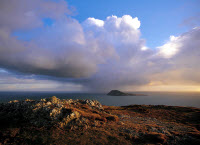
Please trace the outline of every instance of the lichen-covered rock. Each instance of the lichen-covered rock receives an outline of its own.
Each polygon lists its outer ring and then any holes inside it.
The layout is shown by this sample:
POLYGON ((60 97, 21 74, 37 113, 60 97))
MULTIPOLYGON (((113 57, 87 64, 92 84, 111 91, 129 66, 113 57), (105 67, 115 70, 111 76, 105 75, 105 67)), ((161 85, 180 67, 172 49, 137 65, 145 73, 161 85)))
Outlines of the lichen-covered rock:
POLYGON ((46 104, 47 106, 48 104, 48 106, 52 104, 52 103, 48 101, 46 104))
POLYGON ((93 112, 103 110, 102 106, 98 101, 94 100, 74 100, 70 99, 66 100, 65 99, 61 100, 54 96, 53 97, 45 99, 41 99, 40 101, 36 101, 28 99, 24 101, 20 101, 16 100, 10 102, 2 105, 0 105, 0 108, 4 108, 0 111, 1 114, 5 114, 10 116, 7 118, 13 118, 18 122, 25 122, 30 123, 36 126, 49 126, 56 125, 56 124, 61 127, 63 127, 67 125, 73 120, 77 120, 81 117, 81 113, 85 115, 90 118, 90 116, 87 111, 85 112, 81 110, 76 111, 78 108, 79 110, 82 105, 85 105, 94 110, 93 112))
POLYGON ((89 99, 82 101, 83 104, 87 104, 89 106, 94 108, 103 109, 102 104, 101 106, 101 102, 100 104, 97 100, 87 100, 89 99))
POLYGON ((76 111, 75 111, 71 113, 66 117, 65 118, 64 117, 62 121, 58 123, 60 127, 64 127, 68 125, 68 123, 75 119, 78 119, 81 115, 76 111))
POLYGON ((55 96, 52 97, 47 99, 49 102, 50 100, 50 102, 55 104, 60 102, 60 99, 59 99, 55 96))
POLYGON ((41 99, 41 101, 46 102, 46 99, 41 99))
POLYGON ((56 119, 60 116, 62 108, 56 108, 58 107, 55 108, 50 111, 50 115, 52 119, 56 119))
POLYGON ((9 101, 9 103, 16 103, 20 101, 17 100, 12 100, 14 101, 9 101))
POLYGON ((26 99, 25 101, 28 102, 33 101, 35 100, 26 99))

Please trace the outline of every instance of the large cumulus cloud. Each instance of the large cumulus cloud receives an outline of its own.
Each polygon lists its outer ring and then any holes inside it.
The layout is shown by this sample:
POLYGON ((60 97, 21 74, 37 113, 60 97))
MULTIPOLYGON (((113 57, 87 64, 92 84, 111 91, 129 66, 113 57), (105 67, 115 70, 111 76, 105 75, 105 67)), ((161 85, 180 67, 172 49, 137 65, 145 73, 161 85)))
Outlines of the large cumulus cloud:
POLYGON ((76 20, 65 15, 70 13, 70 10, 68 10, 66 2, 61 0, 56 2, 50 0, 46 1, 31 1, 29 2, 21 0, 17 3, 16 1, 5 1, 3 0, 0 18, 1 19, 0 36, 1 49, 0 50, 1 57, 0 58, 0 63, 1 67, 26 73, 51 76, 72 78, 89 77, 98 71, 98 65, 106 63, 110 58, 123 59, 126 57, 120 55, 125 55, 128 60, 136 49, 140 49, 144 44, 144 40, 140 40, 140 32, 138 29, 140 26, 140 21, 136 18, 127 15, 120 18, 113 16, 108 17, 105 21, 89 18, 82 24, 81 24, 76 20), (28 42, 18 39, 12 35, 13 31, 24 29, 32 30, 39 28, 39 33, 28 42), (50 18, 56 21, 52 26, 44 27, 43 24, 43 18, 50 18), (124 47, 123 50, 120 48, 124 47))
MULTIPOLYGON (((171 36, 168 42, 161 46, 155 49, 148 48, 145 43, 145 40, 141 38, 140 26, 141 24, 137 17, 133 17, 129 15, 125 15, 121 17, 113 16, 109 16, 104 20, 93 18, 89 18, 81 23, 70 16, 71 12, 65 0, 29 0, 31 1, 23 0, 2 0, 0 3, 0 67, 14 73, 22 73, 23 76, 28 76, 33 75, 35 80, 35 84, 44 82, 44 80, 52 80, 57 86, 59 81, 65 87, 64 82, 80 85, 82 89, 97 90, 123 89, 158 83, 160 84, 183 83, 199 84, 200 65, 198 63, 200 52, 200 44, 199 40, 200 36, 200 28, 197 27, 179 36, 171 36), (17 30, 20 34, 26 32, 31 38, 28 42, 13 35, 17 30), (53 25, 45 25, 44 18, 52 19, 53 25)), ((19 76, 13 76, 19 81, 19 76)), ((27 82, 23 77, 20 80, 27 82)))

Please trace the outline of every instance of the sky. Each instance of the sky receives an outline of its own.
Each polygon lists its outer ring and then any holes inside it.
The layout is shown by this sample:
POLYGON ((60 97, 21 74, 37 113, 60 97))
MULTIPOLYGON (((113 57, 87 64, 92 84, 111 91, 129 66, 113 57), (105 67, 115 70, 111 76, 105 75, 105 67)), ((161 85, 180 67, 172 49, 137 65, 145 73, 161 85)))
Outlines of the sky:
POLYGON ((86 0, 82 1, 78 0, 19 0, 0 0, 0 91, 73 91, 106 92, 112 89, 118 89, 126 91, 200 91, 200 17, 199 0, 129 0, 94 0, 86 0))

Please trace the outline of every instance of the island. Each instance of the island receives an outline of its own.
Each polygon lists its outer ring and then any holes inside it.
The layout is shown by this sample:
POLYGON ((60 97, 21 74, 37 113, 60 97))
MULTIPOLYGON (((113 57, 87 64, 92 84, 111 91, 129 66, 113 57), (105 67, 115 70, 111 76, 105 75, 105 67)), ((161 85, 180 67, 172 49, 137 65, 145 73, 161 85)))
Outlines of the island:
POLYGON ((143 94, 139 94, 125 93, 118 90, 112 90, 106 95, 113 96, 148 96, 143 94))
POLYGON ((154 144, 175 145, 173 144, 196 145, 200 144, 200 109, 192 107, 167 106, 161 105, 141 105, 119 106, 106 106, 95 100, 82 100, 60 99, 55 96, 49 98, 38 100, 32 100, 28 99, 20 101, 18 100, 14 100, 7 103, 0 103, 0 145, 7 144, 25 145, 30 144, 55 144, 62 145, 67 144, 80 145, 95 145, 104 144, 126 145, 137 144, 141 145, 154 144))

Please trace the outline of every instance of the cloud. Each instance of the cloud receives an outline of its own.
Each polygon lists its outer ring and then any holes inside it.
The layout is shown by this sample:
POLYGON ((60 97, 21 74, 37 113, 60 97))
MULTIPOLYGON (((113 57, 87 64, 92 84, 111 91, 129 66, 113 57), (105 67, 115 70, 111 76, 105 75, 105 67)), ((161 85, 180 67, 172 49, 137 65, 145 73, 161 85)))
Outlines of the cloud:
MULTIPOLYGON (((126 50, 132 44, 138 45, 137 47, 144 44, 142 39, 140 43, 139 37, 140 33, 138 29, 140 23, 137 18, 133 18, 130 16, 126 15, 121 18, 117 18, 116 16, 107 17, 105 21, 92 18, 88 18, 82 25, 76 20, 67 16, 66 13, 69 13, 66 2, 61 0, 57 2, 49 1, 36 1, 29 3, 23 0, 19 0, 19 4, 14 1, 1 1, 2 5, 7 8, 12 8, 12 11, 7 11, 7 9, 2 9, 0 18, 2 23, 0 29, 0 45, 1 43, 0 52, 0 66, 4 68, 30 74, 54 76, 68 78, 86 78, 95 74, 98 70, 98 65, 106 63, 108 59, 118 57, 119 52, 116 52, 115 48, 120 46, 117 45, 124 45, 126 50), (39 33, 29 41, 20 40, 13 36, 12 33, 17 30, 24 29, 28 29, 27 32, 31 34, 31 30, 35 29, 37 26, 39 33), (55 19, 55 21, 52 26, 44 27, 42 24, 45 17, 55 19), (110 31, 110 28, 115 27, 115 25, 118 32, 114 31, 110 31), (95 31, 93 28, 94 24, 97 28, 95 31), (119 40, 125 41, 120 44, 119 40), (51 11, 57 11, 54 13, 51 11)), ((119 48, 117 51, 124 51, 119 48)), ((131 47, 126 51, 131 51, 131 47)))
POLYGON ((144 86, 155 85, 158 81, 160 85, 167 84, 192 84, 196 85, 200 84, 199 76, 200 68, 198 62, 200 54, 199 42, 200 34, 200 28, 197 27, 177 37, 171 36, 168 42, 156 49, 152 49, 147 47, 144 39, 141 38, 140 26, 141 24, 137 17, 133 17, 129 15, 125 15, 121 17, 114 16, 109 16, 103 20, 90 17, 80 24, 75 18, 70 17, 71 11, 68 7, 66 1, 62 0, 55 1, 51 0, 36 0, 27 2, 26 0, 11 1, 3 0, 0 3, 0 68, 13 73, 8 76, 2 75, 3 80, 1 84, 6 84, 6 80, 10 80, 11 84, 26 84, 29 80, 35 89, 36 84, 43 84, 42 89, 47 83, 51 84, 47 88, 61 90, 65 87, 80 89, 106 91, 112 89, 132 89, 144 86), (25 32, 32 38, 28 41, 19 38, 13 34, 17 31, 20 33, 25 32), (53 24, 46 26, 44 20, 46 18, 53 20, 53 24))
POLYGON ((58 19, 64 16, 64 14, 70 14, 71 12, 68 8, 66 1, 62 0, 57 0, 57 2, 52 0, 17 0, 19 1, 13 0, 1 0, 0 5, 0 19, 1 19, 0 23, 0 27, 3 28, 12 29, 10 30, 17 29, 28 29, 38 27, 43 25, 42 21, 41 20, 42 18, 47 17, 51 18, 58 19))
POLYGON ((200 53, 200 40, 199 42, 200 36, 200 27, 196 27, 191 30, 177 37, 170 37, 170 39, 167 43, 160 47, 159 48, 158 54, 165 58, 165 64, 169 63, 169 67, 164 71, 160 71, 159 74, 154 74, 154 75, 153 79, 157 80, 161 80, 166 84, 191 84, 200 85, 200 81, 199 77, 200 71, 199 59, 200 53))
POLYGON ((200 13, 195 14, 194 16, 188 17, 188 18, 183 20, 183 22, 179 25, 182 26, 195 27, 199 26, 200 22, 200 13))
POLYGON ((92 27, 90 26, 103 27, 104 25, 104 21, 102 20, 97 19, 93 18, 89 17, 91 18, 88 18, 84 23, 86 24, 84 24, 87 28, 87 26, 92 27))
POLYGON ((59 82, 55 80, 51 80, 42 78, 38 78, 34 75, 26 75, 12 72, 8 72, 2 69, 0 69, 0 91, 13 91, 17 90, 18 91, 25 91, 23 90, 30 91, 36 91, 34 90, 41 91, 80 91, 82 90, 82 86, 77 84, 65 82, 59 82))
MULTIPOLYGON (((108 91, 111 89, 136 90, 141 90, 141 88, 144 90, 151 90, 155 91, 155 88, 166 91, 168 89, 175 90, 175 89, 184 91, 188 91, 192 89, 197 89, 200 84, 200 67, 199 63, 200 49, 200 28, 196 27, 191 30, 176 37, 171 35, 169 41, 155 50, 149 49, 142 51, 140 45, 131 45, 130 47, 126 47, 127 43, 123 43, 120 48, 123 49, 123 53, 118 53, 119 59, 111 61, 108 63, 103 65, 97 73, 92 77, 86 81, 84 85, 96 90, 108 91), (131 51, 125 51, 130 48, 133 53, 128 53, 131 51), (129 54, 131 54, 129 58, 129 54), (173 85, 175 88, 173 89, 173 85)), ((117 45, 115 45, 115 49, 117 50, 117 45)))
POLYGON ((179 38, 174 36, 170 36, 170 38, 169 42, 168 42, 162 46, 156 48, 160 49, 159 50, 159 55, 160 55, 166 58, 170 58, 177 54, 179 50, 180 47, 182 47, 182 43, 180 41, 179 43, 179 38))
POLYGON ((12 1, 6 1, 2 0, 1 4, 4 8, 0 10, 1 15, 0 16, 0 66, 11 70, 15 70, 21 72, 33 74, 54 76, 61 77, 87 77, 96 72, 98 62, 94 59, 93 52, 87 46, 85 43, 82 27, 79 22, 74 19, 67 17, 66 15, 69 11, 67 8, 67 4, 65 1, 61 0, 57 2, 54 2, 50 0, 37 1, 30 1, 30 3, 24 0, 19 0, 18 2, 12 1), (28 42, 19 40, 15 37, 12 34, 15 30, 28 29, 27 31, 32 35, 30 31, 37 27, 39 27, 39 31, 37 35, 28 42), (43 27, 43 19, 44 17, 55 19, 55 23, 50 27, 43 27), (9 9, 13 9, 10 12, 9 9))

